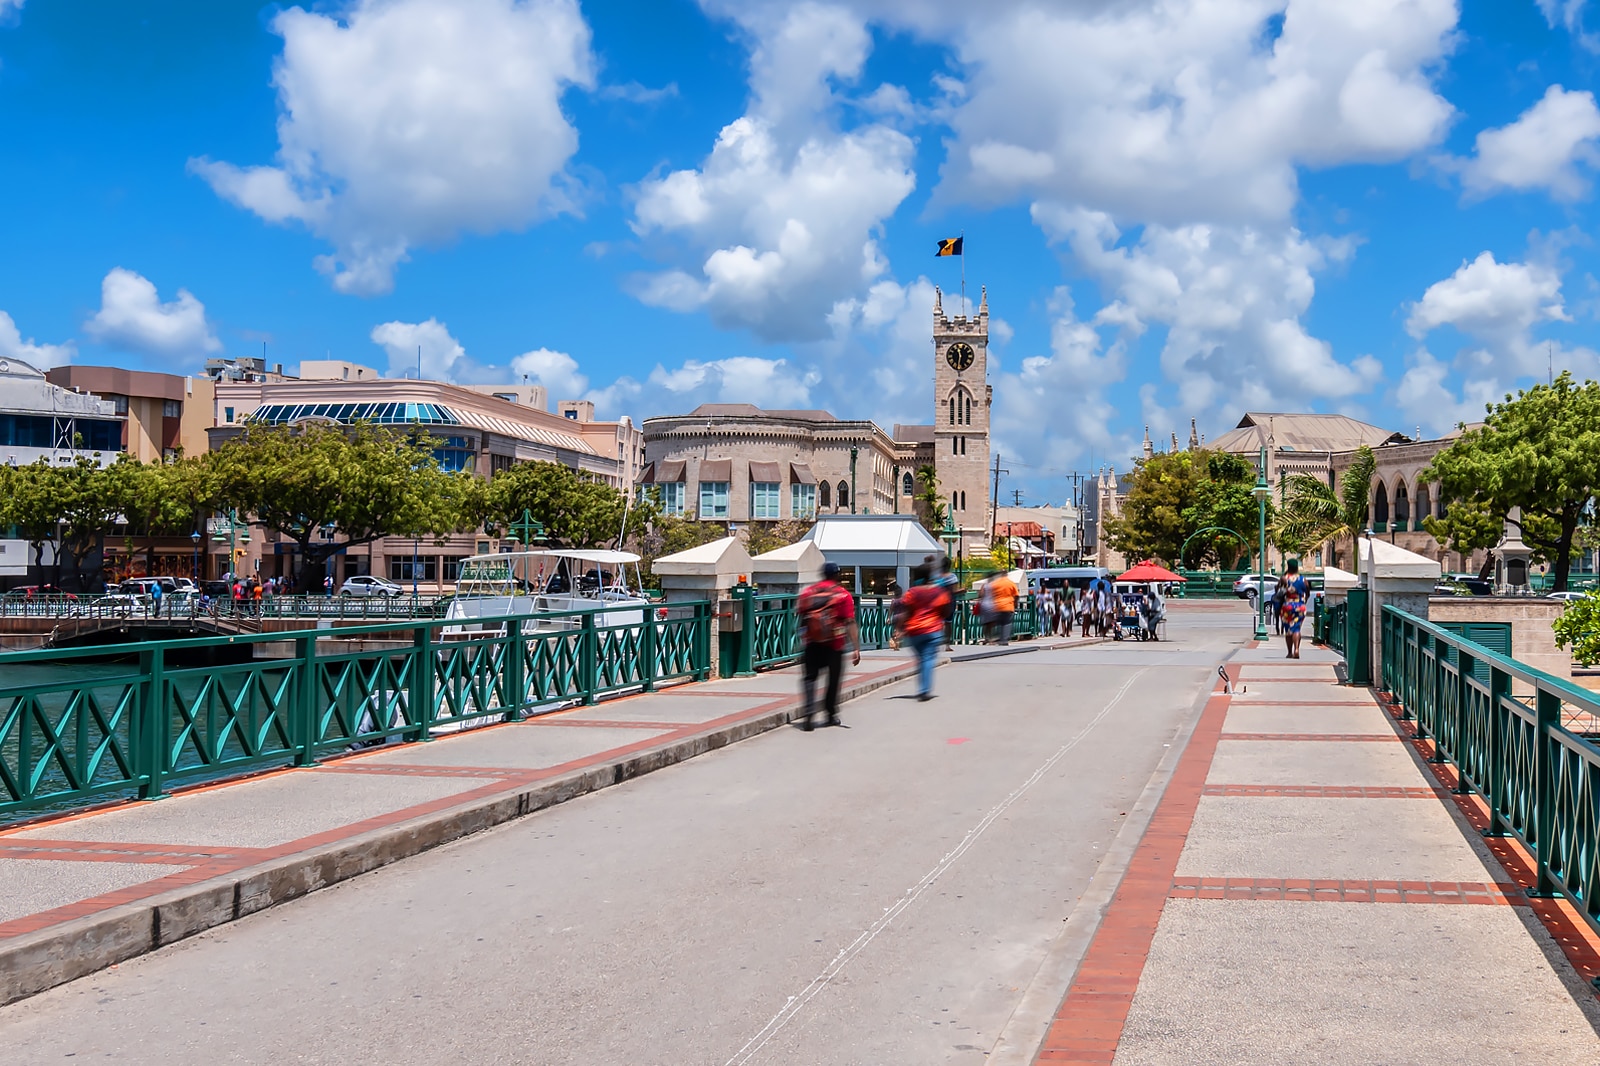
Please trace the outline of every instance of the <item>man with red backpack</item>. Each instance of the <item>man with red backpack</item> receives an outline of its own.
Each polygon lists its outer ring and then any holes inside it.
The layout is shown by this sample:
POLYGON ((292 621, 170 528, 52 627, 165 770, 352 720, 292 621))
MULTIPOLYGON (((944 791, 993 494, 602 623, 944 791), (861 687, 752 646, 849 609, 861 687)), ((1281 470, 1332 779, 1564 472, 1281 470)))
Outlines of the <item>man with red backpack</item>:
POLYGON ((852 664, 859 665, 861 659, 859 632, 853 595, 838 582, 840 567, 830 562, 824 565, 822 579, 804 590, 799 597, 798 612, 804 646, 802 662, 803 674, 804 709, 801 728, 810 732, 815 711, 815 691, 818 675, 826 670, 823 704, 827 725, 838 725, 838 698, 846 643, 853 649, 852 664))

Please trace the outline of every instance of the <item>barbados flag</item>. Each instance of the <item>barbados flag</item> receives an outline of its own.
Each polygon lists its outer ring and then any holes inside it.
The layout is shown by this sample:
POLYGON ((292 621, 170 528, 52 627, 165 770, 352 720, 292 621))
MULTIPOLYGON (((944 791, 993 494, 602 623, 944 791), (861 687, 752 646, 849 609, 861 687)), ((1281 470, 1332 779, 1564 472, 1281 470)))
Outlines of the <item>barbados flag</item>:
POLYGON ((935 257, 958 256, 963 255, 963 244, 964 238, 959 237, 951 239, 942 239, 938 241, 938 249, 935 257))

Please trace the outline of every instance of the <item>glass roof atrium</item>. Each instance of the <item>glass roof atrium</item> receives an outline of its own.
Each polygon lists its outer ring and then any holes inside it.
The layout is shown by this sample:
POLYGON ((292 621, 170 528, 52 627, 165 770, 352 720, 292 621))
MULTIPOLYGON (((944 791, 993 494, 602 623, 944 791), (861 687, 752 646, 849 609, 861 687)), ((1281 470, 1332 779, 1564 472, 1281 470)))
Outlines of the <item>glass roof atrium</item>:
POLYGON ((453 411, 442 405, 427 403, 378 402, 372 403, 271 404, 260 407, 248 420, 272 424, 291 424, 307 418, 320 418, 342 423, 361 421, 384 424, 462 425, 462 419, 453 411))

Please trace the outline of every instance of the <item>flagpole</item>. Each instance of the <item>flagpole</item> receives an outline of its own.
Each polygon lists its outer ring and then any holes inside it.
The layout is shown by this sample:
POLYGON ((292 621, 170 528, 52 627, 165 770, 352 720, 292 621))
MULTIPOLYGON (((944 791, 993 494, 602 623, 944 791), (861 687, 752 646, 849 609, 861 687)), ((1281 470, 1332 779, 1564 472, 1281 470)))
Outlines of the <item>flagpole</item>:
POLYGON ((963 311, 963 316, 966 316, 968 312, 967 300, 965 290, 965 265, 964 242, 964 228, 960 234, 962 254, 958 257, 961 259, 961 295, 963 311))

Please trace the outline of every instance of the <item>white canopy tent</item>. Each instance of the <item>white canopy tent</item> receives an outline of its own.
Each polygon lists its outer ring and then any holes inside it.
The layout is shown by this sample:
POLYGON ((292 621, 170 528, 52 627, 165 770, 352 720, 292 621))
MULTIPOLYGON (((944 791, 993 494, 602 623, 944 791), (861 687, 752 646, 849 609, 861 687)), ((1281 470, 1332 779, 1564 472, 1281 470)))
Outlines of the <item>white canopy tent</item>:
POLYGON ((855 591, 862 592, 862 572, 866 569, 893 570, 901 589, 910 587, 910 571, 931 555, 937 557, 945 554, 945 547, 912 515, 846 515, 822 515, 802 540, 814 542, 826 561, 854 570, 855 591))

